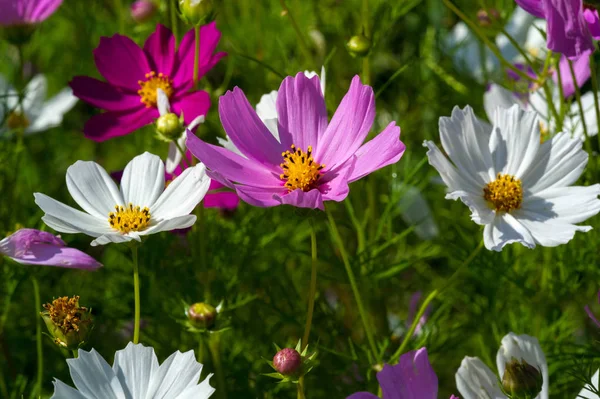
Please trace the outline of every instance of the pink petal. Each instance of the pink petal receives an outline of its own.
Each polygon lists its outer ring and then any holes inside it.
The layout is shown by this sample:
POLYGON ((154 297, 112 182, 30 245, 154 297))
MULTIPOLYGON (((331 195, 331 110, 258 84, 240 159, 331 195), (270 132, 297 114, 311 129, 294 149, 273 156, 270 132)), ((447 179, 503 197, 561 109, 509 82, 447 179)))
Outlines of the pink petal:
POLYGON ((297 207, 304 208, 317 209, 324 210, 323 197, 321 193, 318 189, 314 189, 307 192, 305 192, 300 189, 297 189, 285 195, 276 195, 275 198, 283 204, 291 205, 297 207))
POLYGON ((204 197, 203 204, 205 208, 216 208, 228 210, 233 210, 237 208, 241 199, 238 196, 235 192, 226 192, 210 193, 210 192, 204 197))
POLYGON ((288 77, 283 80, 277 95, 278 130, 282 146, 288 150, 292 144, 306 152, 308 146, 312 146, 315 154, 318 150, 318 140, 327 127, 328 122, 326 106, 320 86, 319 76, 308 79, 301 71, 294 77, 288 77))
POLYGON ((357 392, 347 397, 346 399, 379 399, 379 397, 371 393, 367 392, 357 392))
POLYGON ((102 75, 110 84, 131 90, 137 92, 140 88, 138 81, 142 81, 146 79, 145 74, 151 71, 147 58, 143 51, 128 37, 117 34, 109 38, 105 37, 101 37, 99 46, 94 51, 94 57, 97 68, 102 75))
POLYGON ((383 131, 374 138, 360 147, 356 152, 357 160, 353 171, 349 178, 350 183, 355 181, 385 166, 398 162, 402 156, 406 148, 404 144, 400 139, 400 127, 396 126, 395 122, 391 122, 383 131))
POLYGON ((403 354, 396 366, 384 365, 384 369, 377 374, 377 378, 380 384, 384 397, 388 398, 407 399, 437 399, 438 387, 438 379, 428 359, 426 347, 421 349, 403 354))
MULTIPOLYGON (((591 71, 589 61, 590 53, 585 53, 576 59, 571 61, 573 68, 574 75, 575 75, 578 87, 582 87, 591 76, 591 71)), ((575 92, 575 83, 572 76, 568 58, 566 56, 562 55, 559 62, 559 69, 562 82, 564 97, 571 97, 575 92)), ((558 75, 555 73, 553 77, 554 81, 558 83, 558 75)))
POLYGON ((172 112, 179 116, 181 112, 183 112, 185 124, 189 124, 198 116, 207 114, 211 104, 210 97, 208 93, 204 91, 197 91, 195 92, 189 92, 184 94, 179 98, 174 98, 171 106, 172 112))
POLYGON ((87 121, 84 128, 84 133, 86 137, 95 141, 100 142, 107 140, 111 138, 128 134, 150 123, 159 116, 158 112, 156 108, 141 108, 137 110, 121 112, 111 111, 105 112, 94 116, 87 121))
POLYGON ((545 16, 547 20, 547 45, 549 49, 563 54, 572 59, 579 57, 585 53, 594 52, 594 47, 591 35, 588 28, 587 23, 583 15, 582 0, 545 0, 545 16))
POLYGON ((134 108, 140 108, 145 106, 140 100, 139 95, 125 92, 114 87, 109 84, 93 78, 85 76, 75 76, 69 84, 72 89, 75 96, 92 105, 99 108, 111 111, 121 111, 134 108))
POLYGON ((229 91, 219 99, 219 112, 221 121, 224 129, 234 144, 244 155, 260 164, 264 165, 275 173, 280 173, 279 165, 283 162, 282 153, 285 149, 273 136, 260 119, 242 91, 236 86, 233 92, 229 91))
POLYGON ((375 101, 372 87, 361 84, 359 76, 355 76, 347 93, 344 97, 325 132, 320 139, 315 158, 317 162, 324 164, 328 168, 333 168, 337 165, 342 163, 355 153, 366 138, 373 123, 375 115, 375 101))
POLYGON ((171 31, 161 24, 157 24, 156 29, 147 39, 144 45, 144 50, 152 70, 157 73, 162 73, 172 78, 173 66, 175 59, 175 39, 171 31))
POLYGON ((353 172, 357 158, 356 156, 353 156, 335 169, 327 171, 319 181, 319 189, 323 196, 324 200, 331 200, 339 202, 345 199, 349 192, 349 177, 353 172))
POLYGON ((281 201, 275 199, 274 196, 278 194, 282 194, 283 189, 278 190, 270 188, 263 188, 239 185, 235 185, 235 188, 238 195, 243 201, 253 206, 264 207, 271 207, 281 205, 281 201))
POLYGON ((545 19, 545 15, 544 2, 546 0, 515 0, 518 5, 526 11, 531 14, 539 18, 545 19))
POLYGON ((590 9, 584 9, 584 17, 588 25, 588 28, 592 36, 596 40, 600 40, 600 19, 598 11, 590 9))

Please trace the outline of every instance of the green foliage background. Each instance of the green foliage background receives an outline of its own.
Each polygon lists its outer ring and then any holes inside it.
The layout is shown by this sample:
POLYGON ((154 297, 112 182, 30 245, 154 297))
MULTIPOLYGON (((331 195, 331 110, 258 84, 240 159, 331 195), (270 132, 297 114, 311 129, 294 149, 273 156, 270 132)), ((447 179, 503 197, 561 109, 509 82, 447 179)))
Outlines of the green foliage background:
MULTIPOLYGON (((287 0, 287 5, 310 46, 314 61, 304 56, 295 33, 278 0, 224 0, 218 4, 217 26, 223 34, 219 48, 230 53, 200 83, 211 95, 213 105, 198 134, 211 143, 224 134, 216 111, 218 96, 238 85, 255 104, 264 93, 277 89, 282 77, 307 69, 318 71, 323 63, 327 72, 327 106, 331 117, 354 75, 363 72, 363 60, 349 56, 344 44, 351 36, 361 33, 364 19, 372 30, 375 44, 369 56, 371 83, 377 95, 377 117, 372 136, 393 119, 399 123, 407 150, 401 161, 353 184, 346 204, 327 204, 338 222, 385 361, 404 338, 393 335, 386 318, 391 314, 406 321, 411 294, 439 288, 482 240, 481 228, 470 221, 468 209, 461 203, 444 200, 444 187, 431 181, 437 174, 426 162, 423 139, 438 141, 437 118, 450 114, 452 107, 469 104, 483 117, 482 96, 485 88, 456 71, 442 41, 457 18, 437 0, 368 1, 368 12, 363 13, 361 0, 287 0), (401 199, 409 185, 418 187, 428 201, 441 234, 432 240, 422 241, 402 218, 401 199), (309 38, 309 31, 319 31, 325 40, 322 48, 309 38)), ((310 346, 318 351, 318 364, 306 378, 307 398, 343 398, 360 389, 378 392, 373 365, 366 355, 368 347, 344 268, 324 214, 284 206, 265 210, 242 204, 236 212, 226 215, 213 209, 197 210, 203 217, 188 235, 163 234, 151 236, 140 250, 143 329, 140 342, 154 347, 161 361, 176 350, 198 349, 198 338, 177 322, 185 316, 182 302, 206 301, 235 309, 223 314, 232 327, 219 335, 227 390, 214 395, 220 398, 293 398, 296 388, 261 375, 271 371, 265 360, 274 356, 274 345, 293 346, 303 333, 310 271, 310 220, 314 221, 318 236, 318 294, 310 346), (338 298, 334 308, 325 296, 338 298)), ((558 248, 526 249, 513 244, 500 253, 482 251, 454 285, 435 300, 424 333, 411 340, 407 349, 426 346, 440 381, 440 398, 458 394, 453 377, 464 355, 478 356, 495 370, 495 355, 502 336, 511 331, 537 336, 548 358, 552 398, 574 398, 583 384, 569 372, 596 360, 598 331, 585 314, 583 306, 594 303, 600 277, 596 229, 558 248)), ((25 266, 0 258, 0 397, 32 397, 36 371, 35 336, 38 308, 34 301, 31 276, 40 280, 42 302, 64 295, 81 295, 81 304, 92 308, 96 327, 84 349, 96 348, 108 360, 131 339, 126 327, 133 317, 132 263, 127 248, 120 246, 89 247, 90 238, 82 235, 63 235, 69 244, 93 255, 106 266, 96 272, 25 266)), ((23 140, 0 140, 0 232, 8 234, 21 226, 46 229, 31 194, 39 191, 72 205, 64 180, 66 168, 77 160, 94 160, 110 171, 122 169, 131 158, 147 150, 164 158, 167 145, 155 139, 152 127, 99 144, 85 139, 81 131, 86 120, 98 111, 80 101, 59 127, 23 140)), ((141 44, 159 22, 170 25, 165 3, 152 21, 138 25, 131 20, 126 0, 96 1, 66 0, 57 13, 39 27, 24 53, 30 69, 47 74, 52 94, 64 87, 75 74, 99 77, 91 56, 101 37, 121 32, 141 44)), ((70 383, 65 356, 48 337, 44 337, 44 397, 51 396, 53 376, 70 383)), ((16 47, 0 40, 0 72, 14 81, 18 72, 16 47)), ((513 11, 512 1, 487 1, 484 5, 497 7, 505 19, 513 11)), ((482 4, 465 0, 456 4, 472 18, 482 4)), ((205 373, 215 370, 206 346, 197 356, 206 364, 205 373)), ((596 166, 581 178, 585 185, 599 180, 596 166)), ((179 20, 179 38, 189 29, 179 20)), ((597 216, 588 223, 597 228, 600 220, 597 216)))

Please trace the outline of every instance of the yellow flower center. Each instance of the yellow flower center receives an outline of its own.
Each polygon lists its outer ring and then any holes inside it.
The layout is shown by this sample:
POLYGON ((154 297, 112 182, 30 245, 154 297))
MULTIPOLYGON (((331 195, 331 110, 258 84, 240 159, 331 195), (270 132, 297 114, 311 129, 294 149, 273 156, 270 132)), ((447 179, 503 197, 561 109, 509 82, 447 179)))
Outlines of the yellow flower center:
POLYGON ((548 128, 544 123, 540 121, 539 123, 540 139, 540 144, 550 137, 550 133, 548 128))
POLYGON ((27 118, 24 113, 15 110, 10 113, 7 118, 6 121, 8 128, 12 130, 17 129, 23 129, 27 128, 30 124, 29 120, 27 118))
POLYGON ((71 298, 65 296, 56 299, 49 303, 43 305, 47 312, 53 324, 60 328, 65 334, 72 330, 79 331, 79 326, 82 320, 82 314, 87 312, 87 308, 79 306, 79 296, 75 296, 71 298))
POLYGON ((148 207, 141 209, 140 206, 135 206, 131 203, 126 207, 115 205, 115 212, 110 212, 108 221, 111 227, 119 231, 124 234, 126 234, 132 231, 142 231, 147 227, 150 221, 150 213, 148 207))
POLYGON ((147 108, 154 107, 157 105, 157 95, 156 90, 160 88, 164 91, 169 99, 173 93, 172 80, 167 76, 162 73, 157 74, 153 71, 145 75, 146 79, 145 81, 139 80, 140 90, 137 91, 140 96, 141 101, 145 104, 147 108))
POLYGON ((486 185, 483 190, 484 194, 484 199, 489 203, 490 207, 498 211, 510 212, 515 209, 519 209, 521 206, 523 198, 523 193, 522 184, 520 180, 511 175, 498 173, 496 180, 486 185))
POLYGON ((284 172, 280 175, 281 179, 286 181, 285 186, 290 192, 299 188, 306 192, 310 191, 311 189, 315 188, 317 182, 321 175, 321 170, 326 166, 315 162, 312 156, 312 147, 308 146, 306 153, 292 144, 291 150, 282 153, 284 162, 280 165, 284 172))

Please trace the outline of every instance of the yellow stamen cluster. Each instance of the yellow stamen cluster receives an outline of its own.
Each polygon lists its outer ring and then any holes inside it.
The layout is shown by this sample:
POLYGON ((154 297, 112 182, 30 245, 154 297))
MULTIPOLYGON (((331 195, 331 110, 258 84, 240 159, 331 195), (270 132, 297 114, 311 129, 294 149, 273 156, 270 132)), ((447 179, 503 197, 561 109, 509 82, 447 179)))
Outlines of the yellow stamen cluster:
POLYGON ((75 296, 71 298, 64 296, 56 299, 49 303, 43 305, 47 312, 53 324, 58 327, 66 334, 72 331, 78 332, 80 328, 84 314, 88 312, 87 308, 79 306, 79 296, 75 296))
POLYGON ((109 212, 109 222, 110 226, 124 234, 126 234, 132 231, 142 231, 147 227, 150 221, 150 213, 148 207, 141 208, 130 203, 127 207, 119 206, 120 205, 115 206, 115 212, 109 212))
POLYGON ((310 191, 311 189, 315 188, 317 182, 321 175, 321 170, 326 166, 315 162, 312 156, 312 147, 308 146, 306 153, 294 145, 291 145, 291 150, 281 153, 285 161, 280 165, 284 172, 280 176, 281 179, 286 181, 285 186, 290 192, 299 188, 306 192, 310 191))
POLYGON ((523 193, 522 184, 520 180, 511 175, 498 173, 496 180, 486 185, 483 190, 484 194, 484 199, 489 203, 491 207, 497 211, 509 212, 520 208, 523 200, 523 193))
POLYGON ((169 98, 170 98, 174 90, 172 84, 172 80, 167 76, 162 73, 157 74, 153 71, 145 75, 146 79, 145 81, 139 80, 140 90, 137 91, 140 96, 141 101, 145 104, 147 108, 154 107, 157 105, 157 89, 162 89, 169 98))
POLYGON ((30 123, 25 114, 19 111, 12 111, 8 116, 6 120, 7 125, 9 129, 24 129, 28 127, 30 123))

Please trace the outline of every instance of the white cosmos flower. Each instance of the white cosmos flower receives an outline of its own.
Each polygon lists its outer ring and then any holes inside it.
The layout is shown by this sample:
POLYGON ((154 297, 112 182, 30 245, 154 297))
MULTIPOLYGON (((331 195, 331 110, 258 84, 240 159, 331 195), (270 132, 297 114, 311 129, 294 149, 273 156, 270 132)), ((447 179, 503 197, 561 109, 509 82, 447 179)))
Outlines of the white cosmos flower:
MULTIPOLYGON (((186 137, 185 133, 186 129, 182 129, 180 136, 177 140, 177 145, 174 141, 169 144, 169 149, 167 158, 165 164, 167 173, 172 174, 182 160, 183 156, 179 148, 185 152, 187 147, 185 145, 186 137)), ((160 116, 167 115, 170 111, 170 105, 168 97, 164 91, 160 87, 157 91, 157 105, 160 116)), ((187 128, 192 131, 199 125, 205 121, 205 115, 200 115, 193 119, 193 120, 187 128)))
POLYGON ((484 244, 487 249, 499 251, 507 244, 518 242, 531 249, 537 245, 556 246, 571 241, 576 231, 589 231, 592 227, 574 225, 598 213, 600 209, 600 183, 588 187, 572 186, 582 173, 588 161, 588 154, 582 150, 582 142, 561 131, 540 145, 539 122, 536 113, 524 111, 514 104, 510 109, 498 108, 493 119, 493 129, 478 120, 469 106, 462 110, 455 106, 451 117, 442 117, 439 122, 442 145, 450 160, 444 155, 432 141, 425 141, 429 163, 436 168, 448 188, 447 199, 459 199, 471 209, 471 219, 476 223, 484 226, 484 244))
POLYGON ((122 177, 120 190, 105 170, 94 162, 78 161, 68 168, 66 176, 67 187, 74 200, 85 212, 80 211, 55 200, 41 193, 34 194, 36 204, 46 213, 42 219, 50 227, 60 232, 69 233, 83 233, 96 238, 90 245, 103 245, 111 242, 118 243, 134 240, 141 241, 141 236, 177 229, 187 228, 194 224, 197 216, 189 214, 204 197, 210 184, 210 179, 205 172, 205 166, 200 163, 193 167, 188 168, 165 188, 164 164, 159 157, 146 152, 134 158, 126 167, 122 177))
POLYGON ((153 348, 137 344, 129 343, 125 349, 116 352, 112 368, 93 348, 89 353, 80 349, 78 357, 67 361, 75 389, 55 378, 54 385, 54 393, 51 399, 160 399, 164 398, 173 399, 205 399, 210 397, 215 390, 209 384, 210 375, 198 385, 198 382, 203 366, 195 360, 194 351, 182 353, 178 351, 174 353, 160 365, 159 364, 153 348))
POLYGON ((4 122, 0 127, 0 137, 7 131, 22 128, 25 135, 36 133, 58 126, 62 123, 63 115, 73 108, 78 100, 72 93, 71 88, 65 88, 53 97, 46 101, 47 91, 47 82, 45 76, 40 74, 36 76, 27 84, 21 104, 19 104, 19 93, 7 83, 4 78, 0 76, 0 95, 5 97, 4 106, 0 105, 0 123, 4 122))
MULTIPOLYGON (((515 360, 519 362, 523 361, 541 371, 543 382, 541 392, 535 399, 548 399, 549 395, 548 368, 545 356, 536 338, 526 335, 517 335, 511 332, 502 339, 496 360, 500 382, 503 377, 507 363, 515 360)), ((500 387, 498 378, 494 372, 477 357, 464 357, 455 376, 457 388, 461 395, 461 399, 479 399, 483 398, 498 399, 507 399, 500 387)))

